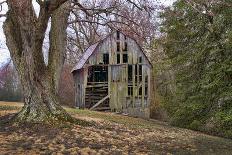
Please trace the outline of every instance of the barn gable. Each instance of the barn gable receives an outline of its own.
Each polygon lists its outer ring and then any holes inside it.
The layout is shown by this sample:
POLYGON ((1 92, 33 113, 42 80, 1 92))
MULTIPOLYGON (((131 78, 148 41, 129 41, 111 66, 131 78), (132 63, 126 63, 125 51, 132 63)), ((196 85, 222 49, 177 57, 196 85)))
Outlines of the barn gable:
MULTIPOLYGON (((117 40, 117 34, 118 32, 115 32, 109 35, 105 38, 104 39, 99 41, 87 48, 83 55, 82 55, 80 60, 79 61, 74 67, 72 70, 72 72, 76 70, 82 69, 83 68, 87 65, 88 66, 89 64, 87 63, 90 57, 96 56, 95 52, 103 51, 100 53, 106 53, 111 52, 113 51, 108 51, 101 48, 102 47, 106 47, 104 46, 108 44, 113 40, 117 40), (99 45, 104 44, 101 46, 99 45)), ((142 49, 142 47, 133 39, 129 37, 123 33, 119 32, 122 35, 120 35, 123 39, 121 39, 125 41, 125 38, 127 39, 129 43, 136 45, 136 47, 133 47, 138 49, 135 51, 139 51, 142 54, 145 59, 146 62, 144 62, 150 66, 148 67, 152 67, 152 65, 151 63, 142 49)), ((125 44, 124 45, 125 47, 125 44)))

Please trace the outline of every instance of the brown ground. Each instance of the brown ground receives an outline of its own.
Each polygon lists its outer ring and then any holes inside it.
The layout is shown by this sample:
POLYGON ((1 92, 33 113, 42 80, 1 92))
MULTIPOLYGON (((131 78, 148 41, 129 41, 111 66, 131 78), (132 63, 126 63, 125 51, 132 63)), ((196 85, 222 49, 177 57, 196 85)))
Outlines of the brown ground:
MULTIPOLYGON (((91 125, 86 126, 74 125, 64 125, 56 128, 39 124, 25 124, 18 126, 7 125, 0 123, 0 154, 46 154, 93 154, 108 154, 112 155, 125 154, 200 154, 216 154, 221 155, 232 154, 232 140, 211 136, 189 130, 172 127, 164 123, 157 121, 151 121, 108 113, 102 113, 85 110, 67 109, 67 111, 77 118, 88 121, 91 125)), ((17 103, 10 103, 0 102, 0 122, 9 118, 9 114, 17 112, 20 108, 21 105, 17 103)))

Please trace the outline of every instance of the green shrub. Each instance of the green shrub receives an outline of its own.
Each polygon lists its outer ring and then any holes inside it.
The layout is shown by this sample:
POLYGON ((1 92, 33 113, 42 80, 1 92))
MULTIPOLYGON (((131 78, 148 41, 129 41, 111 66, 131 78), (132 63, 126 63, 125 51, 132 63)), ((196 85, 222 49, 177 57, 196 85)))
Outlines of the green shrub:
POLYGON ((195 130, 199 130, 201 126, 201 122, 198 120, 194 120, 189 126, 189 128, 195 130))

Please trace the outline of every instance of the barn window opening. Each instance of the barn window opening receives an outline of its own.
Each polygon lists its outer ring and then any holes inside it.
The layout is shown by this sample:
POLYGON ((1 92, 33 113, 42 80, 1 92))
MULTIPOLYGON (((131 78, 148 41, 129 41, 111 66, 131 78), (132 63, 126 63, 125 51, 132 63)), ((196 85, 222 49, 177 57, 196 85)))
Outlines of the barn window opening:
POLYGON ((120 42, 117 42, 117 52, 120 52, 120 42))
POLYGON ((128 54, 123 54, 123 63, 128 63, 128 54))
POLYGON ((135 83, 137 86, 137 82, 138 74, 137 65, 135 65, 135 83))
POLYGON ((142 75, 140 75, 139 78, 139 82, 142 82, 142 75))
POLYGON ((137 76, 137 65, 135 65, 135 76, 137 76))
POLYGON ((128 86, 128 96, 133 96, 133 87, 132 86, 128 86))
POLYGON ((142 65, 139 65, 139 82, 143 81, 142 80, 142 65))
POLYGON ((103 54, 103 63, 105 64, 109 64, 109 54, 107 53, 108 54, 103 54))
POLYGON ((121 32, 117 31, 117 40, 121 39, 120 38, 120 33, 121 32))
POLYGON ((142 75, 142 65, 139 65, 139 75, 142 75))
POLYGON ((149 95, 148 94, 148 86, 146 84, 145 89, 145 96, 149 95))
POLYGON ((139 94, 141 97, 142 93, 142 87, 140 87, 139 90, 139 94))
POLYGON ((132 65, 128 65, 128 82, 132 82, 132 78, 133 78, 132 74, 133 68, 132 70, 132 65))
POLYGON ((142 63, 142 57, 140 55, 139 59, 139 63, 142 63))
POLYGON ((148 76, 145 76, 145 83, 148 83, 148 76))
POLYGON ((117 64, 120 64, 120 54, 117 54, 117 64))
POLYGON ((128 45, 126 41, 124 44, 124 50, 122 51, 128 51, 128 45))

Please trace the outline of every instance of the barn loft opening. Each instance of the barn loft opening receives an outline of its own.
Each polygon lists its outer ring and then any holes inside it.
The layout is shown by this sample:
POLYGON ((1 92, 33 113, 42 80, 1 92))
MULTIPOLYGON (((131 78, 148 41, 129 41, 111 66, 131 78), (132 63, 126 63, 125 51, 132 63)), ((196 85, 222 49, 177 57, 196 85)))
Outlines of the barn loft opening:
POLYGON ((123 51, 128 51, 128 47, 127 42, 124 43, 124 47, 123 51))
POLYGON ((89 67, 88 82, 107 82, 108 80, 108 68, 109 67, 105 66, 96 65, 94 66, 89 67))
POLYGON ((128 63, 128 54, 123 54, 123 63, 128 63))
POLYGON ((120 54, 117 54, 117 64, 120 64, 120 54))
POLYGON ((142 65, 139 65, 139 82, 143 81, 142 80, 142 65))
POLYGON ((149 95, 148 94, 148 87, 149 86, 145 85, 145 96, 149 95))
POLYGON ((146 75, 145 78, 145 82, 147 85, 148 81, 148 75, 146 75))
POLYGON ((120 33, 121 32, 117 31, 117 40, 121 39, 120 38, 120 33))
POLYGON ((137 85, 138 73, 137 65, 135 65, 135 85, 137 85))
POLYGON ((132 83, 133 77, 133 66, 132 65, 128 65, 128 83, 132 83))
POLYGON ((117 52, 120 52, 120 42, 117 42, 117 52))
POLYGON ((103 63, 105 64, 109 64, 109 54, 108 53, 104 53, 103 56, 103 63))
POLYGON ((139 63, 142 63, 142 57, 140 55, 139 59, 139 63))
POLYGON ((139 96, 142 96, 142 87, 140 87, 139 90, 139 96))

